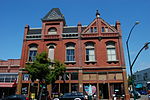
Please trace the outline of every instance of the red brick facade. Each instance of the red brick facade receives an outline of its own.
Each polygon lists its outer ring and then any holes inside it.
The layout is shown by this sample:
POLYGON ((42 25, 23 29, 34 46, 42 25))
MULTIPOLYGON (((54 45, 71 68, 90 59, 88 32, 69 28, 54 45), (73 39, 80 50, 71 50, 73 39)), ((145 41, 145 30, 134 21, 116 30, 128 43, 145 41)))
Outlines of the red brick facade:
MULTIPOLYGON (((109 99, 113 98, 112 94, 114 93, 115 88, 120 89, 119 91, 123 94, 125 95, 126 100, 127 100, 128 96, 127 85, 126 73, 126 69, 124 60, 124 56, 122 44, 122 34, 119 21, 118 20, 114 26, 110 25, 97 15, 93 22, 92 22, 87 26, 82 26, 80 23, 76 26, 66 26, 63 17, 56 19, 55 18, 60 16, 60 15, 57 11, 59 10, 57 9, 52 9, 48 14, 42 21, 42 28, 33 29, 28 26, 30 25, 26 25, 24 33, 24 37, 22 50, 21 63, 21 67, 24 68, 26 63, 29 59, 29 53, 30 45, 35 45, 36 43, 38 53, 45 51, 48 53, 48 46, 51 45, 55 45, 54 50, 54 59, 56 59, 60 61, 66 65, 67 69, 68 77, 74 77, 70 75, 74 72, 78 74, 78 80, 73 80, 70 78, 65 82, 66 84, 66 88, 68 85, 68 91, 66 92, 72 92, 72 86, 77 85, 77 91, 85 93, 84 87, 85 86, 90 84, 96 87, 96 91, 95 95, 100 99, 109 99), (66 61, 66 48, 68 43, 70 43, 74 45, 74 57, 74 61, 66 61), (107 43, 109 43, 110 42, 115 44, 115 52, 116 52, 114 56, 116 57, 115 60, 108 60, 107 43), (94 51, 93 55, 95 60, 93 61, 87 61, 86 45, 89 43, 93 44, 94 51), (56 34, 48 34, 50 28, 55 28, 56 32, 56 34), (51 13, 54 13, 54 17, 52 17, 51 13)), ((58 86, 58 93, 61 93, 61 86, 63 82, 62 80, 57 80, 55 85, 58 86)), ((49 93, 53 93, 53 86, 49 89, 49 93)), ((51 95, 52 97, 55 95, 51 95)))

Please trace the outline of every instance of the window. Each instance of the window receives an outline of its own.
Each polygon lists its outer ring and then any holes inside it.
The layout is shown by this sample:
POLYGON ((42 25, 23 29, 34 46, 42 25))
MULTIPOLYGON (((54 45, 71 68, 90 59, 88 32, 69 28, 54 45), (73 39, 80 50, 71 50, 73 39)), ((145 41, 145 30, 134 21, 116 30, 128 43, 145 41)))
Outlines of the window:
POLYGON ((29 47, 29 55, 28 60, 29 62, 33 62, 36 58, 37 50, 37 45, 32 45, 30 46, 29 47))
POLYGON ((148 72, 144 73, 143 79, 146 81, 148 77, 148 73, 146 73, 148 72))
POLYGON ((105 32, 105 28, 103 26, 102 28, 102 32, 105 32))
POLYGON ((93 27, 91 27, 90 30, 91 33, 93 33, 93 27))
POLYGON ((90 30, 91 33, 93 33, 97 32, 97 27, 91 27, 90 30))
POLYGON ((75 45, 71 43, 72 44, 67 44, 66 47, 66 61, 71 61, 69 62, 74 61, 75 61, 75 45))
POLYGON ((108 61, 116 61, 117 60, 116 55, 115 43, 114 42, 110 42, 106 44, 107 48, 107 51, 108 61))
POLYGON ((78 73, 74 72, 75 73, 71 73, 71 80, 78 80, 78 73))
POLYGON ((71 86, 71 92, 76 92, 80 89, 77 87, 79 87, 77 83, 72 83, 71 86))
POLYGON ((55 49, 54 45, 50 45, 48 49, 48 58, 52 61, 54 61, 54 47, 55 49))
POLYGON ((48 32, 49 35, 56 34, 57 34, 57 29, 53 27, 49 29, 48 32))
POLYGON ((97 27, 94 27, 94 32, 97 32, 97 27))
POLYGON ((109 30, 107 26, 105 29, 105 32, 109 32, 109 30))
POLYGON ((86 46, 86 61, 95 61, 95 55, 94 48, 94 44, 92 43, 87 43, 86 46))
MULTIPOLYGON (((109 28, 107 27, 102 27, 101 30, 103 32, 109 32, 109 28)), ((111 31, 112 33, 112 30, 111 31)))

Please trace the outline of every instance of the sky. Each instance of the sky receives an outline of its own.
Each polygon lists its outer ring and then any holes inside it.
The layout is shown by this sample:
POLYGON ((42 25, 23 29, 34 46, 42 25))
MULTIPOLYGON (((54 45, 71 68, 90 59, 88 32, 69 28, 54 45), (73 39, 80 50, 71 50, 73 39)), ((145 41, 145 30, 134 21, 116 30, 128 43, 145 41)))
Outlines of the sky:
MULTIPOLYGON (((72 26, 76 26, 79 22, 83 25, 88 25, 94 20, 95 16, 96 10, 99 10, 101 18, 111 25, 114 25, 118 19, 121 23, 124 52, 127 69, 127 73, 129 74, 129 67, 128 63, 126 47, 125 43, 127 39, 129 32, 136 21, 140 21, 140 24, 136 25, 136 26, 132 32, 129 42, 130 53, 131 57, 131 61, 133 61, 136 55, 146 42, 150 41, 150 31, 149 33, 150 25, 150 0, 1 0, 0 3, 0 59, 6 60, 9 59, 20 59, 21 57, 22 46, 23 40, 24 28, 27 23, 31 28, 38 28, 42 26, 41 18, 42 18, 53 8, 60 8, 61 12, 64 14, 66 21, 67 25, 72 26)), ((150 49, 149 49, 142 51, 136 62, 133 67, 134 72, 148 68, 150 68, 150 49)))

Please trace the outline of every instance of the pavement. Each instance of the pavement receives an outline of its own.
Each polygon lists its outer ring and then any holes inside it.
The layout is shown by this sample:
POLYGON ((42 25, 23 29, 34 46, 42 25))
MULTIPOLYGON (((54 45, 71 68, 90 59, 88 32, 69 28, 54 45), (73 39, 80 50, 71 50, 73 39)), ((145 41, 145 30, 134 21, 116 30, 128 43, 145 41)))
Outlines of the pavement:
MULTIPOLYGON (((148 95, 141 95, 141 98, 135 100, 149 100, 150 100, 150 99, 148 99, 148 95)), ((129 99, 132 100, 134 100, 134 98, 129 99)))

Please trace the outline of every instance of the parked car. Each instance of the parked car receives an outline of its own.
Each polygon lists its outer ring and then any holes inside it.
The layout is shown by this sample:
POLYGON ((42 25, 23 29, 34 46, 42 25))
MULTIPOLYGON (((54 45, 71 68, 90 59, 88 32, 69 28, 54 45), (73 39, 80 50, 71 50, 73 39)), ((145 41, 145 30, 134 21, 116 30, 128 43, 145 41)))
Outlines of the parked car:
POLYGON ((138 92, 142 95, 147 95, 149 93, 145 90, 139 90, 138 92))
POLYGON ((84 93, 79 92, 76 92, 72 93, 66 93, 58 98, 54 98, 53 100, 85 100, 85 98, 83 94, 84 93))
POLYGON ((25 95, 10 95, 12 96, 8 96, 1 100, 29 100, 29 98, 24 96, 25 95))
MULTIPOLYGON (((134 91, 135 92, 135 97, 136 99, 141 98, 141 94, 137 91, 134 91)), ((130 91, 129 91, 131 99, 132 98, 134 98, 134 94, 133 91, 130 91)))

